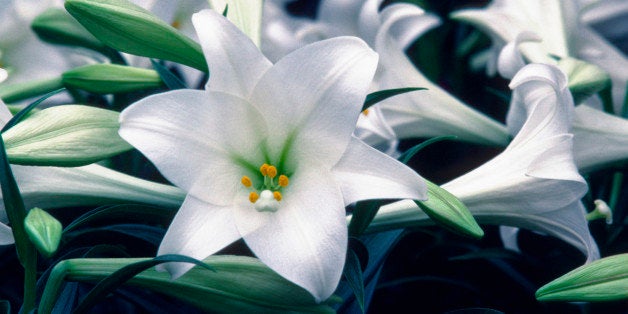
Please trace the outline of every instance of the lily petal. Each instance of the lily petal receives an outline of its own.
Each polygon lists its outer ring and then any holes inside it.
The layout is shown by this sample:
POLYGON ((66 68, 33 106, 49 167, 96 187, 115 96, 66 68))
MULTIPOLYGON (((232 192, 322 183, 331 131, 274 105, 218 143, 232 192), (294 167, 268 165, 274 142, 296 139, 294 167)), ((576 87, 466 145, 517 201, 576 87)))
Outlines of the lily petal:
POLYGON ((525 61, 519 50, 519 44, 526 42, 539 42, 543 39, 540 36, 533 32, 525 31, 516 36, 515 40, 506 44, 499 54, 497 62, 497 70, 501 76, 508 79, 512 79, 518 71, 526 65, 525 61))
MULTIPOLYGON (((189 256, 201 260, 211 255, 240 238, 240 235, 234 224, 232 211, 230 207, 212 205, 192 196, 188 195, 168 229, 160 245, 157 255, 172 254, 179 254, 189 256)), ((173 278, 178 278, 194 266, 188 263, 167 263, 158 266, 160 270, 168 270, 173 278)))
POLYGON ((344 199, 345 205, 364 199, 389 199, 393 198, 423 200, 427 199, 427 187, 423 178, 398 161, 376 150, 357 139, 353 138, 342 157, 332 170, 333 174, 341 188, 344 199))
POLYGON ((394 37, 389 34, 397 23, 410 18, 421 19, 424 31, 438 25, 439 21, 436 17, 425 13, 417 7, 402 10, 384 9, 381 14, 385 18, 377 36, 375 49, 381 55, 380 68, 378 75, 379 89, 391 89, 412 86, 418 86, 428 88, 424 92, 399 95, 378 104, 387 121, 393 129, 399 138, 428 137, 447 135, 456 135, 459 140, 485 144, 500 145, 507 145, 509 137, 504 126, 459 101, 441 88, 427 79, 421 72, 417 70, 405 54, 394 37))
POLYGON ((367 91, 377 65, 377 56, 361 39, 350 37, 340 37, 318 42, 295 51, 282 59, 267 71, 255 88, 250 99, 266 119, 269 129, 268 141, 272 156, 279 157, 287 143, 291 143, 289 155, 294 159, 288 161, 293 168, 304 159, 317 161, 322 164, 333 165, 338 161, 349 142, 367 91))
POLYGON ((334 291, 340 278, 345 260, 347 245, 347 229, 345 221, 344 205, 340 189, 331 178, 332 174, 324 169, 309 169, 305 172, 299 172, 291 178, 290 189, 285 191, 280 210, 270 215, 263 215, 258 221, 264 222, 264 225, 257 225, 252 216, 267 213, 255 213, 250 209, 237 211, 235 216, 238 229, 249 247, 261 261, 282 276, 304 288, 312 294, 317 302, 327 299, 334 291))
POLYGON ((574 158, 579 169, 586 172, 594 170, 606 164, 621 160, 628 159, 628 120, 612 115, 608 114, 585 105, 576 106, 573 125, 574 139, 574 158))
POLYGON ((192 20, 200 41, 210 72, 210 78, 206 85, 206 90, 226 92, 244 98, 248 97, 258 79, 273 65, 259 50, 257 46, 233 24, 216 12, 209 10, 203 10, 193 15, 192 20), (236 55, 232 53, 234 51, 242 52, 236 55))
POLYGON ((166 178, 197 198, 216 205, 230 204, 241 187, 239 179, 260 165, 250 165, 247 161, 263 159, 259 146, 265 135, 265 126, 259 112, 243 99, 224 93, 189 90, 177 90, 144 98, 125 110, 120 116, 120 135, 127 141, 142 151, 158 168, 166 178), (207 193, 211 187, 212 193, 207 193))

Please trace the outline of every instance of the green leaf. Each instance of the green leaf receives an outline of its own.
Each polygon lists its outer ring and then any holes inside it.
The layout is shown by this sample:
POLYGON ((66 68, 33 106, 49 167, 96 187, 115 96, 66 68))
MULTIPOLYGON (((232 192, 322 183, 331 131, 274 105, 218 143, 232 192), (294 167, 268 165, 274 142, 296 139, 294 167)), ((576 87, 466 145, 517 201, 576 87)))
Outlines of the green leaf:
POLYGON ((164 66, 152 59, 150 59, 151 63, 153 67, 156 71, 161 79, 169 89, 173 90, 178 89, 184 89, 188 88, 184 82, 178 77, 164 66))
POLYGON ((70 46, 82 47, 105 54, 108 52, 109 48, 91 34, 66 11, 60 8, 49 8, 36 17, 31 24, 32 29, 40 39, 46 42, 54 44, 70 46))
POLYGON ((456 233, 474 238, 481 238, 484 234, 483 230, 479 226, 466 206, 457 198, 446 190, 427 180, 426 181, 428 188, 428 200, 424 201, 415 201, 416 204, 431 218, 445 228, 456 233))
POLYGON ((54 91, 50 92, 43 96, 39 99, 33 102, 26 107, 15 114, 4 126, 1 130, 0 133, 4 133, 5 132, 20 122, 25 118, 40 104, 45 100, 52 96, 57 94, 65 90, 65 88, 61 88, 54 91))
POLYGON ((113 64, 93 64, 80 67, 67 71, 62 74, 62 78, 64 85, 94 93, 101 94, 108 94, 121 93, 162 87, 163 83, 158 73, 152 70, 113 64))
POLYGON ((166 255, 158 256, 149 260, 135 262, 119 269, 100 281, 87 295, 74 311, 74 314, 85 313, 96 304, 101 301, 110 293, 143 271, 160 264, 168 262, 181 262, 192 263, 211 271, 215 271, 212 267, 202 262, 187 256, 177 255, 172 254, 170 255, 166 255))
POLYGON ((401 163, 407 164, 412 157, 417 153, 426 147, 430 145, 441 141, 448 140, 456 140, 457 136, 450 135, 448 136, 442 136, 431 138, 422 142, 422 143, 416 145, 407 150, 403 153, 397 158, 401 163))
MULTIPOLYGON (((148 269, 138 274, 128 281, 128 285, 146 288, 179 299, 210 313, 282 313, 289 312, 334 313, 333 309, 324 304, 316 304, 313 298, 308 292, 283 278, 256 259, 242 256, 211 256, 203 261, 216 272, 199 267, 195 267, 176 280, 171 280, 169 273, 148 269)), ((39 307, 39 313, 49 313, 64 281, 97 282, 123 267, 133 263, 145 261, 150 259, 126 259, 108 258, 106 259, 76 259, 64 260, 54 267, 46 284, 39 307)))
POLYGON ((11 313, 11 309, 10 302, 7 300, 0 300, 0 313, 4 313, 9 314, 11 313))
POLYGON ((60 242, 62 231, 62 227, 61 223, 45 211, 39 208, 33 208, 28 213, 24 221, 26 233, 28 234, 29 238, 42 255, 48 257, 52 256, 56 252, 60 242))
POLYGON ((364 312, 364 286, 363 275, 361 265, 358 257, 356 253, 350 248, 347 253, 347 258, 345 268, 343 274, 354 293, 357 301, 363 314, 364 312))
POLYGON ((588 264, 581 266, 543 286, 536 293, 536 299, 540 301, 560 301, 577 302, 582 301, 587 302, 606 301, 623 300, 628 299, 628 254, 620 254, 612 256, 606 257, 588 264))
POLYGON ((368 94, 362 108, 362 112, 371 106, 377 103, 386 99, 397 95, 414 91, 423 90, 427 90, 426 88, 416 87, 410 87, 406 88, 402 88, 383 90, 375 92, 368 94))
POLYGON ((76 166, 89 164, 131 149, 132 147, 118 135, 119 124, 118 119, 119 113, 113 111, 81 105, 65 105, 48 108, 34 113, 29 117, 2 134, 5 142, 7 152, 12 163, 30 165, 76 166))
POLYGON ((358 236, 362 234, 368 227, 376 215, 378 210, 384 203, 380 200, 367 200, 356 202, 355 206, 352 213, 352 217, 349 226, 349 235, 354 236, 358 236))
POLYGON ((123 52, 147 57, 172 61, 198 69, 204 72, 209 71, 200 45, 193 40, 187 37, 170 25, 156 17, 150 12, 126 0, 66 0, 65 5, 66 10, 93 35, 108 46, 123 52))
POLYGON ((166 225, 171 222, 176 212, 173 208, 166 208, 136 204, 122 204, 120 205, 112 205, 99 207, 84 214, 73 221, 62 231, 68 233, 89 224, 93 224, 104 221, 110 223, 117 220, 124 220, 125 222, 134 221, 138 222, 159 224, 166 225))

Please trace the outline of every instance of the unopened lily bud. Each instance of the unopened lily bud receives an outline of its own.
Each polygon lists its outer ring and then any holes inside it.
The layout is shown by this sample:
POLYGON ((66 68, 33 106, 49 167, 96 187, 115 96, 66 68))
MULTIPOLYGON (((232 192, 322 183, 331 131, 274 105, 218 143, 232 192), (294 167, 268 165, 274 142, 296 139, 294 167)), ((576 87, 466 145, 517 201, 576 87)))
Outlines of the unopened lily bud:
POLYGON ((59 245, 62 233, 62 226, 59 221, 45 211, 39 208, 33 208, 27 215, 24 221, 25 229, 28 236, 31 241, 40 253, 47 257, 49 257, 55 253, 59 245))
POLYGON ((82 47, 101 52, 105 52, 108 48, 90 33, 70 15, 65 10, 58 8, 49 8, 34 19, 31 25, 31 27, 38 37, 44 41, 54 44, 82 47))
POLYGON ((583 61, 571 58, 563 58, 558 63, 558 67, 567 75, 569 88, 574 98, 574 102, 577 104, 581 101, 609 87, 610 87, 611 81, 610 76, 603 70, 597 66, 583 61))
POLYGON ((94 93, 103 94, 109 94, 126 92, 161 87, 163 83, 159 75, 156 71, 152 70, 112 64, 94 64, 76 68, 63 73, 62 77, 64 85, 94 93))
POLYGON ((66 0, 65 5, 66 10, 82 25, 97 38, 108 46, 121 51, 136 55, 172 61, 198 69, 208 73, 207 64, 199 44, 184 35, 167 23, 161 20, 148 11, 128 1, 122 0, 66 0))

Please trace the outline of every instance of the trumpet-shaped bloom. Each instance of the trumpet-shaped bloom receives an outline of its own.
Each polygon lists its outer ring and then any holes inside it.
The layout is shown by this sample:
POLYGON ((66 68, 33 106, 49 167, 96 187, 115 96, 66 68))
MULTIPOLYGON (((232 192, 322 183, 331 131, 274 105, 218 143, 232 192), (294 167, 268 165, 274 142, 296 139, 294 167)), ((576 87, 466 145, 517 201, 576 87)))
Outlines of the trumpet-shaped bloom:
MULTIPOLYGON (((555 67, 538 64, 533 64, 525 67, 514 77, 510 85, 513 90, 514 105, 528 116, 525 122, 510 124, 517 134, 505 151, 478 168, 442 186, 460 199, 469 209, 480 223, 516 226, 544 232, 557 237, 573 245, 585 253, 590 261, 600 256, 597 247, 589 232, 583 206, 579 201, 587 189, 586 181, 579 175, 573 160, 572 149, 571 119, 573 115, 573 105, 564 74, 555 67)), ((419 225, 427 222, 427 217, 412 201, 402 201, 381 207, 372 225, 375 230, 391 224, 419 225)))
MULTIPOLYGON (((326 0, 321 2, 315 23, 302 20, 293 20, 292 27, 284 27, 282 32, 283 48, 302 46, 307 43, 336 36, 357 36, 363 39, 380 54, 380 63, 369 91, 410 87, 424 87, 429 90, 400 95, 384 101, 377 105, 382 108, 369 110, 372 115, 361 115, 356 132, 358 137, 373 146, 393 152, 399 139, 415 137, 430 137, 444 135, 455 135, 461 140, 485 144, 506 146, 510 138, 504 126, 469 107, 426 78, 412 63, 404 53, 404 49, 420 36, 440 23, 438 17, 426 13, 417 6, 403 3, 389 4, 383 11, 379 11, 382 0, 326 0), (292 37, 287 34, 289 29, 294 30, 292 37)), ((281 55, 282 51, 277 51, 278 46, 272 45, 275 49, 267 48, 274 55, 281 55)))
POLYGON ((597 32, 610 42, 620 49, 624 54, 628 54, 628 23, 625 22, 628 15, 628 2, 621 0, 605 0, 603 1, 598 1, 591 5, 585 7, 582 13, 582 18, 583 22, 591 26, 597 32))
POLYGON ((484 9, 469 9, 457 11, 452 14, 453 18, 470 23, 489 34, 493 40, 494 50, 498 51, 507 43, 515 41, 516 37, 523 32, 532 32, 538 35, 542 40, 535 42, 521 43, 520 48, 528 62, 552 64, 556 63, 552 56, 577 58, 594 64, 608 72, 613 81, 613 97, 616 110, 619 110, 625 95, 628 78, 628 59, 616 48, 586 25, 579 20, 585 3, 577 1, 541 0, 520 1, 512 0, 496 0, 484 9))
MULTIPOLYGON (((241 237, 260 260, 284 277, 310 291, 317 301, 325 299, 333 293, 342 273, 347 245, 347 227, 345 221, 345 206, 359 200, 371 198, 425 198, 426 186, 418 175, 402 164, 351 136, 377 63, 377 55, 360 39, 345 37, 318 42, 295 51, 273 65, 242 32, 216 12, 205 10, 194 15, 193 20, 212 74, 205 91, 181 90, 150 96, 132 105, 122 113, 120 134, 152 160, 163 175, 189 194, 166 234, 157 254, 177 253, 203 259, 241 237)), ((174 263, 164 267, 177 278, 192 267, 186 264, 174 263)))
MULTIPOLYGON (((479 112, 467 106, 430 81, 417 70, 405 54, 399 43, 391 33, 392 29, 398 28, 409 20, 422 21, 419 28, 415 21, 414 27, 420 29, 422 34, 438 24, 438 20, 415 6, 407 4, 400 4, 395 6, 388 7, 381 12, 382 23, 378 31, 375 42, 375 48, 381 56, 378 84, 378 89, 388 89, 412 86, 425 87, 429 90, 400 95, 382 102, 379 105, 386 122, 394 131, 399 138, 424 137, 431 137, 443 135, 456 135, 459 140, 492 145, 506 145, 510 138, 504 126, 479 112)), ((371 143, 370 138, 364 138, 367 142, 371 143)))

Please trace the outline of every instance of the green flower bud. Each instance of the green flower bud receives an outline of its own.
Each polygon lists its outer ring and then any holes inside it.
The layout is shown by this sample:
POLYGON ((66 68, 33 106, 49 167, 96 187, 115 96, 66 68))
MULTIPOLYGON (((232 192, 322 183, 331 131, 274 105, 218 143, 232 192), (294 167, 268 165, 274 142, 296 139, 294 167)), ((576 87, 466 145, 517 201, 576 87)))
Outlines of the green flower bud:
POLYGON ((98 39, 114 49, 136 55, 172 61, 193 67, 208 73, 208 68, 199 44, 182 34, 173 27, 162 21, 146 10, 125 0, 66 0, 65 5, 66 10, 98 39))
POLYGON ((32 113, 30 116, 2 134, 10 163, 30 165, 73 166, 86 165, 117 154, 132 148, 129 144, 119 137, 118 133, 119 125, 118 119, 119 113, 113 111, 81 105, 64 105, 49 108, 32 113))
POLYGON ((35 246, 40 253, 47 257, 52 256, 56 251, 60 242, 62 231, 62 227, 61 223, 45 211, 39 208, 33 208, 28 213, 24 221, 25 229, 30 240, 35 246))
POLYGON ((163 86, 162 80, 157 72, 153 70, 110 64, 94 64, 72 69, 62 74, 63 84, 69 87, 81 89, 90 92, 101 94, 119 93, 154 88, 163 86))
POLYGON ((54 44, 82 47, 105 53, 108 48, 90 33, 79 23, 63 9, 55 8, 49 8, 34 19, 31 25, 31 27, 38 37, 44 41, 54 44))
POLYGON ((613 256, 609 256, 582 266, 556 279, 537 290, 536 295, 537 300, 542 301, 566 301, 570 302, 583 301, 587 302, 594 301, 610 301, 628 299, 628 254, 621 254, 613 256))
POLYGON ((610 87, 611 83, 610 76, 602 69, 592 64, 579 60, 571 58, 565 58, 558 61, 559 68, 567 75, 569 88, 574 98, 574 102, 577 104, 583 100, 601 91, 610 87))
POLYGON ((479 226, 466 206, 455 196, 444 189, 431 182, 426 180, 428 191, 428 200, 424 201, 414 201, 430 218, 444 227, 454 232, 474 238, 481 238, 484 234, 483 230, 479 226))

